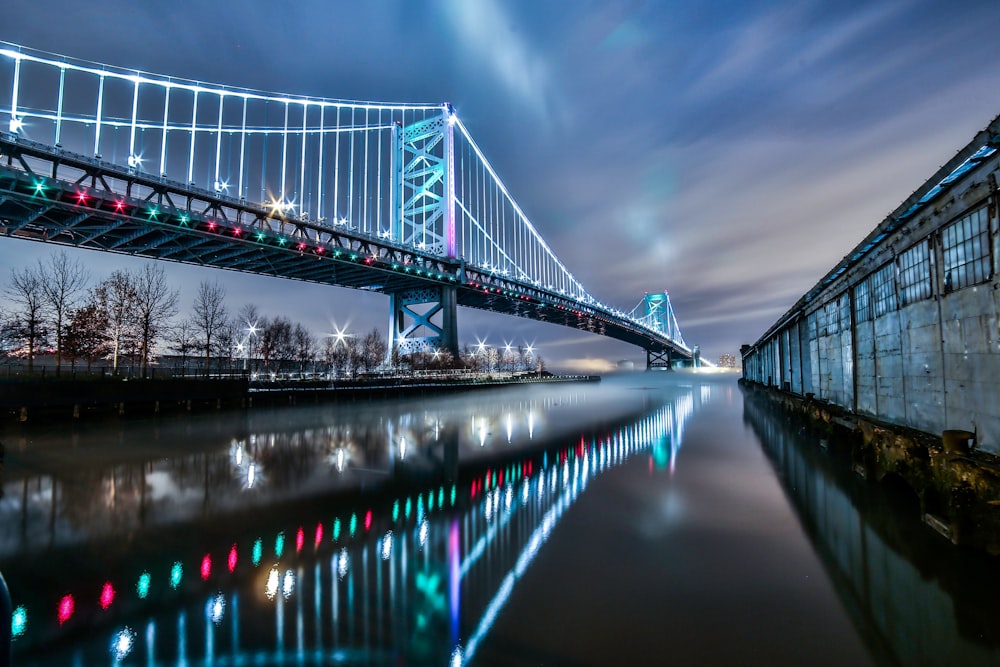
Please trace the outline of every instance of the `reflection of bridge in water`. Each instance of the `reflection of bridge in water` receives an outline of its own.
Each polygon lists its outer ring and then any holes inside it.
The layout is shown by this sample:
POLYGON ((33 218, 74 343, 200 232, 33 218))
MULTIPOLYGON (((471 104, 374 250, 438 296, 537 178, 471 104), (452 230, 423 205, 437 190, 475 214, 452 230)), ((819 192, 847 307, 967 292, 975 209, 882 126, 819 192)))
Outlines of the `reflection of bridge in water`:
MULTIPOLYGON (((643 454, 651 466, 672 470, 686 421, 703 395, 689 391, 620 425, 578 431, 560 444, 523 447, 464 462, 453 483, 439 470, 437 476, 403 477, 360 499, 314 497, 280 506, 280 516, 261 506, 250 521, 242 517, 207 530, 195 521, 185 522, 183 540, 166 536, 161 544, 135 543, 124 560, 109 556, 109 576, 88 571, 73 574, 73 581, 33 581, 28 593, 12 583, 17 609, 15 646, 24 664, 32 664, 42 645, 49 664, 88 664, 128 658, 128 664, 302 664, 357 663, 464 664, 473 659, 520 579, 556 525, 596 476, 643 454)), ((500 439, 505 437, 503 414, 494 417, 500 439)), ((241 442, 225 455, 230 467, 241 442)), ((476 442, 475 429, 467 426, 466 439, 476 442)))
POLYGON ((962 554, 921 525, 915 508, 908 517, 904 509, 890 504, 892 497, 885 484, 877 487, 855 475, 849 460, 837 460, 841 452, 832 446, 829 453, 816 446, 816 438, 796 431, 762 399, 745 391, 745 418, 759 437, 802 524, 849 613, 877 660, 889 665, 1000 665, 1000 612, 995 602, 1000 583, 995 564, 984 557, 979 568, 970 568, 969 561, 976 562, 969 554, 962 554))

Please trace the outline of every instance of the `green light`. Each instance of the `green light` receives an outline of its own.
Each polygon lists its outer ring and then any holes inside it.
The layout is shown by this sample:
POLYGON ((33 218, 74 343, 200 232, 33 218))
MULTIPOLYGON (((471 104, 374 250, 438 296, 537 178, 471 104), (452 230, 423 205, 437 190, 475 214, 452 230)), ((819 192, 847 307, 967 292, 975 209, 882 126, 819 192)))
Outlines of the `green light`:
POLYGON ((434 506, 434 496, 433 492, 429 492, 428 499, 428 511, 429 511, 433 510, 434 506))
POLYGON ((392 516, 393 522, 397 521, 399 516, 399 500, 395 500, 393 505, 392 516))
POLYGON ((444 504, 444 488, 442 485, 439 489, 438 496, 438 506, 443 508, 444 504))
POLYGON ((351 261, 355 261, 359 258, 358 257, 357 255, 352 253, 350 256, 351 261))
POLYGON ((34 185, 34 195, 44 195, 46 188, 44 182, 40 181, 36 181, 34 185))
POLYGON ((287 243, 287 239, 283 237, 279 237, 278 240, 279 245, 283 246, 287 243))
POLYGON ((183 226, 188 226, 189 222, 189 217, 186 215, 181 215, 179 219, 180 224, 183 226))
POLYGON ((451 489, 450 498, 450 505, 454 507, 456 500, 456 485, 453 485, 451 489))
POLYGON ((150 207, 148 210, 147 214, 149 219, 151 220, 155 220, 156 219, 158 214, 158 210, 154 207, 150 207))
POLYGON ((24 606, 19 606, 14 610, 11 621, 11 632, 13 637, 20 637, 25 631, 27 623, 27 614, 24 606))
POLYGON ((255 567, 259 566, 262 558, 262 539, 258 538, 254 543, 252 551, 252 562, 255 567))
POLYGON ((256 236, 256 240, 259 242, 263 242, 265 236, 263 232, 257 232, 256 236))
POLYGON ((412 508, 412 503, 410 498, 407 498, 405 506, 405 516, 407 520, 411 517, 410 516, 412 508))
POLYGON ((339 541, 341 530, 341 522, 339 518, 336 518, 334 521, 332 533, 334 541, 339 541))
POLYGON ((183 572, 182 566, 180 562, 175 562, 171 568, 170 577, 170 584, 172 589, 177 589, 180 584, 183 572))
POLYGON ((151 577, 148 572, 143 572, 139 578, 136 587, 137 593, 140 599, 144 599, 148 596, 150 587, 151 577))
POLYGON ((349 526, 349 533, 352 538, 355 534, 357 526, 357 518, 356 513, 352 513, 349 526))
POLYGON ((285 537, 283 532, 280 532, 277 536, 275 542, 275 553, 276 557, 280 559, 283 553, 284 547, 285 537))

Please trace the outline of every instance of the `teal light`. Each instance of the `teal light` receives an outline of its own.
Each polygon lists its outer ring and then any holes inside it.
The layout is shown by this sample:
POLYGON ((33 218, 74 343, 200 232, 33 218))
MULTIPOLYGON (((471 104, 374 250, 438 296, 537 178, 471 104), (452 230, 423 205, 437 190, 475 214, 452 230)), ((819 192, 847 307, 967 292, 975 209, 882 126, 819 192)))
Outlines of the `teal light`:
POLYGON ((255 567, 259 566, 262 558, 262 539, 258 538, 254 543, 252 551, 252 562, 255 567))
POLYGON ((429 511, 433 510, 434 506, 434 497, 435 499, 433 492, 431 491, 428 495, 428 511, 429 511))
POLYGON ((170 577, 170 584, 172 589, 177 589, 180 584, 183 572, 182 566, 180 562, 175 562, 171 568, 170 577))
POLYGON ((36 181, 34 185, 34 194, 40 196, 44 195, 46 187, 43 181, 36 181))
POLYGON ((444 488, 442 485, 440 488, 439 486, 438 499, 438 506, 443 508, 444 504, 444 488))
POLYGON ((357 526, 357 518, 356 513, 352 513, 350 521, 349 530, 350 535, 352 538, 355 534, 357 526))
POLYGON ((278 240, 279 245, 283 246, 287 243, 287 239, 283 237, 279 237, 278 240))
POLYGON ((24 634, 27 623, 27 614, 24 606, 18 606, 13 613, 11 621, 11 632, 13 637, 16 638, 24 634))
POLYGON ((341 530, 341 522, 338 516, 334 521, 332 533, 334 542, 339 541, 341 530))
POLYGON ((158 215, 158 211, 156 207, 151 206, 148 210, 147 215, 150 220, 156 220, 158 215))
POLYGON ((453 485, 451 489, 450 500, 450 505, 454 507, 456 500, 456 485, 453 485))
POLYGON ((179 219, 180 224, 185 227, 189 225, 189 217, 185 214, 186 215, 181 215, 179 219))
POLYGON ((256 240, 259 242, 263 242, 265 236, 263 232, 257 232, 256 235, 256 240))
POLYGON ((392 516, 393 522, 397 521, 399 516, 399 500, 395 500, 393 505, 392 516))
POLYGON ((144 599, 148 596, 151 580, 151 575, 147 572, 143 572, 139 578, 136 587, 137 594, 140 599, 144 599))
POLYGON ((411 517, 410 516, 412 508, 412 503, 410 498, 407 498, 405 506, 405 516, 407 520, 411 517))
POLYGON ((280 532, 277 536, 275 542, 275 553, 276 557, 280 559, 283 553, 285 540, 284 532, 280 532))

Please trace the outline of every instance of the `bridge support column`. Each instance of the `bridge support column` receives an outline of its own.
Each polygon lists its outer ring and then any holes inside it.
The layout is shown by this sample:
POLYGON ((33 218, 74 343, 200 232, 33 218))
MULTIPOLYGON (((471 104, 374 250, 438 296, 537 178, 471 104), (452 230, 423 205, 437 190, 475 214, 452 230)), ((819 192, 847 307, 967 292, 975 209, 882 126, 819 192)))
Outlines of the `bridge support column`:
POLYGON ((647 370, 661 369, 668 370, 672 370, 671 350, 669 349, 659 351, 647 349, 647 370))
POLYGON ((395 357, 420 352, 432 353, 436 351, 448 352, 458 359, 457 314, 457 289, 451 286, 417 288, 389 294, 391 302, 390 308, 388 362, 395 357))

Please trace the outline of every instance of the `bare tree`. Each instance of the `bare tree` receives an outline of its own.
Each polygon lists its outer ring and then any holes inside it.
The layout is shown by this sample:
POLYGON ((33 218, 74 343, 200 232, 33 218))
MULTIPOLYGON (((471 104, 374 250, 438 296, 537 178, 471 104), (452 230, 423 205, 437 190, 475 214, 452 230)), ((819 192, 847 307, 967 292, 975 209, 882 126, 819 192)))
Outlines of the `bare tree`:
POLYGON ((213 345, 213 340, 229 316, 225 304, 225 289, 217 282, 201 281, 193 306, 194 313, 192 321, 203 345, 205 365, 205 374, 208 375, 213 345))
POLYGON ((152 347, 156 339, 168 324, 170 320, 177 312, 178 291, 170 289, 167 284, 163 268, 157 265, 148 264, 134 276, 135 298, 135 306, 134 313, 137 327, 142 376, 146 375, 152 347))
POLYGON ((184 319, 176 326, 171 329, 168 336, 168 341, 171 343, 169 348, 181 356, 182 367, 186 372, 188 356, 197 349, 197 345, 194 334, 195 330, 195 326, 190 319, 184 319))
POLYGON ((294 359, 298 364, 300 373, 305 372, 306 368, 315 358, 315 342, 313 337, 305 327, 301 324, 297 323, 294 328, 292 333, 292 337, 294 352, 294 359))
POLYGON ((244 370, 252 370, 252 359, 258 353, 260 340, 261 327, 263 320, 256 305, 249 303, 243 305, 237 313, 234 323, 238 333, 237 340, 242 348, 242 352, 244 356, 244 370))
POLYGON ((111 348, 112 366, 113 372, 117 373, 122 353, 135 347, 134 339, 136 338, 135 326, 136 318, 135 312, 136 290, 132 273, 126 270, 118 269, 95 288, 92 298, 98 303, 105 314, 108 326, 107 333, 111 348))
POLYGON ((377 367, 386 357, 387 345, 378 328, 373 328, 364 338, 361 345, 361 362, 362 366, 365 371, 370 371, 377 367))
POLYGON ((63 348, 64 326, 68 321, 72 311, 76 306, 89 280, 89 274, 77 258, 71 258, 65 251, 61 250, 49 256, 47 263, 39 260, 38 269, 48 313, 55 330, 56 346, 56 367, 57 373, 61 366, 63 348))
POLYGON ((29 373, 33 371, 34 357, 39 347, 44 344, 47 334, 43 320, 45 301, 45 295, 39 270, 34 266, 20 269, 12 269, 10 283, 7 290, 7 295, 14 304, 16 309, 14 315, 14 334, 26 352, 29 373))
POLYGON ((86 359, 89 371, 93 361, 107 355, 111 349, 108 336, 109 325, 106 313, 94 299, 72 312, 71 318, 66 327, 64 338, 64 353, 71 361, 75 369, 75 361, 80 358, 86 359))

